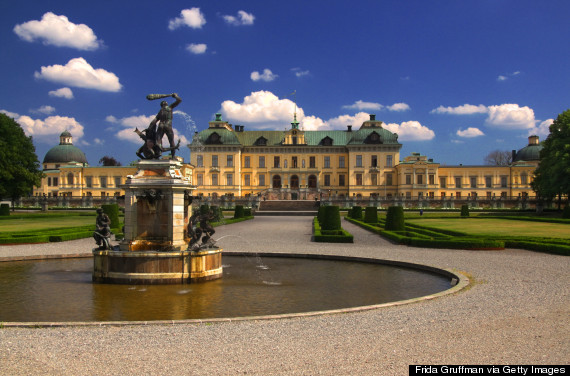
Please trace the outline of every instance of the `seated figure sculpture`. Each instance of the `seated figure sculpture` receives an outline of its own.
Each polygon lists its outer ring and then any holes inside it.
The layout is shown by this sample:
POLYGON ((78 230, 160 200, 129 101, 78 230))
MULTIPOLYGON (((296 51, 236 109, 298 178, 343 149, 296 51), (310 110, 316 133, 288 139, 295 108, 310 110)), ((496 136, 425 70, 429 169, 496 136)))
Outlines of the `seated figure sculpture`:
POLYGON ((107 214, 104 213, 102 208, 98 208, 96 212, 97 212, 96 225, 96 229, 93 234, 96 243, 99 247, 98 249, 102 250, 111 249, 110 240, 111 233, 110 228, 111 221, 107 214))
POLYGON ((210 209, 208 212, 204 213, 197 212, 190 217, 187 229, 188 236, 190 240, 189 248, 196 251, 202 248, 212 247, 215 245, 215 241, 211 237, 215 232, 214 228, 209 222, 216 217, 210 209), (201 239, 201 243, 199 243, 201 239))

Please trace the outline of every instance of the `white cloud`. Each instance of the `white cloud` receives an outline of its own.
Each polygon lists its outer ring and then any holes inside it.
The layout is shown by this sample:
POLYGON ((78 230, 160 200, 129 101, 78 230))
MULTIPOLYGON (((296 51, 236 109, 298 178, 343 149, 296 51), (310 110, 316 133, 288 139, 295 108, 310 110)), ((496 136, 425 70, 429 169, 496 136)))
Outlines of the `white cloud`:
POLYGON ((95 145, 102 145, 106 142, 103 140, 98 138, 94 138, 93 142, 94 142, 95 145))
POLYGON ((540 122, 540 124, 539 125, 529 129, 528 135, 536 135, 540 137, 542 139, 546 138, 550 133, 550 128, 549 130, 550 125, 554 122, 554 119, 547 119, 547 120, 540 122))
POLYGON ((390 111, 401 112, 405 111, 410 110, 410 106, 408 104, 404 103, 395 103, 395 104, 385 107, 390 111))
POLYGON ((504 81, 508 79, 509 78, 503 75, 500 75, 497 77, 497 81, 504 81))
POLYGON ((48 95, 52 97, 59 97, 67 99, 72 99, 74 98, 73 93, 71 89, 67 87, 64 87, 59 89, 51 91, 48 92, 48 95))
MULTIPOLYGON (((221 106, 221 112, 228 121, 233 122, 260 123, 257 128, 273 129, 278 126, 282 126, 291 122, 293 118, 293 114, 295 107, 295 103, 288 99, 280 99, 275 95, 268 91, 253 92, 244 98, 243 102, 239 103, 229 100, 224 101, 221 106)), ((301 108, 297 108, 297 114, 299 120, 305 114, 301 108)))
POLYGON ((236 26, 247 25, 253 25, 255 17, 253 14, 240 10, 237 15, 237 16, 226 15, 222 16, 223 18, 228 24, 236 26))
POLYGON ((345 105, 341 107, 345 109, 366 110, 381 110, 384 106, 378 103, 369 102, 365 102, 361 100, 357 100, 354 104, 350 105, 345 105))
POLYGON ((202 28, 202 27, 206 22, 205 16, 201 13, 200 8, 195 7, 190 9, 185 9, 181 11, 181 16, 170 20, 168 27, 170 30, 174 30, 182 26, 187 26, 196 29, 202 28))
POLYGON ((264 69, 262 74, 261 74, 257 71, 252 72, 250 76, 251 80, 254 81, 258 81, 263 80, 261 81, 269 82, 275 80, 278 76, 279 75, 273 74, 271 70, 266 68, 267 69, 264 69))
POLYGON ((49 116, 43 120, 39 119, 34 119, 29 116, 22 115, 4 110, 0 110, 0 112, 4 113, 12 118, 21 125, 26 135, 33 136, 34 141, 52 144, 59 140, 59 135, 66 130, 72 134, 75 140, 80 139, 84 134, 83 129, 85 128, 73 118, 58 116, 49 116))
POLYGON ((296 68, 292 68, 291 71, 293 71, 295 75, 297 78, 301 78, 301 77, 310 75, 310 71, 308 70, 301 70, 301 68, 297 67, 296 68))
POLYGON ((395 123, 385 124, 383 126, 390 131, 394 133, 397 133, 399 137, 399 141, 427 141, 433 139, 435 135, 434 131, 423 125, 417 121, 407 121, 400 124, 395 123))
POLYGON ((457 136, 467 138, 472 138, 482 136, 484 136, 484 133, 480 130, 478 128, 468 127, 467 129, 463 130, 458 130, 456 133, 457 136))
POLYGON ((455 107, 447 107, 441 106, 429 112, 432 113, 445 114, 443 113, 461 115, 470 114, 483 113, 487 113, 488 111, 487 107, 483 105, 478 105, 478 106, 467 104, 455 107))
POLYGON ((71 86, 85 88, 114 92, 120 91, 122 87, 117 76, 113 73, 107 71, 103 69, 95 69, 82 57, 71 59, 65 66, 59 65, 54 65, 45 67, 41 66, 41 72, 35 72, 35 78, 42 79, 71 86))
POLYGON ((193 44, 188 44, 185 49, 194 54, 203 54, 205 53, 207 49, 207 45, 205 44, 197 44, 191 43, 193 44))
POLYGON ((518 71, 514 71, 516 72, 509 73, 505 75, 500 75, 497 77, 497 81, 505 81, 509 79, 510 77, 514 77, 520 74, 522 72, 518 71))
POLYGON ((345 130, 348 125, 352 125, 356 127, 361 127, 362 123, 369 120, 370 118, 369 114, 364 112, 360 112, 352 116, 347 114, 338 116, 330 119, 325 122, 326 126, 326 129, 340 129, 345 130))
POLYGON ((104 119, 108 122, 114 124, 118 124, 124 127, 131 128, 139 128, 139 130, 146 129, 154 118, 154 115, 148 116, 143 115, 124 117, 119 119, 112 115, 109 115, 104 119))
POLYGON ((75 24, 69 21, 67 17, 63 15, 59 16, 47 11, 43 16, 41 21, 33 20, 15 26, 13 30, 21 39, 30 42, 37 40, 43 40, 44 45, 52 45, 60 47, 69 47, 81 50, 94 50, 102 46, 102 42, 98 40, 92 29, 84 24, 75 24))
POLYGON ((517 104, 504 104, 498 105, 488 106, 488 112, 489 116, 486 120, 486 124, 494 127, 506 129, 526 129, 533 128, 535 125, 534 111, 527 106, 521 107, 517 104))
POLYGON ((53 113, 55 112, 55 108, 51 106, 47 105, 46 105, 39 107, 40 108, 30 110, 30 112, 35 113, 39 113, 48 115, 53 113))

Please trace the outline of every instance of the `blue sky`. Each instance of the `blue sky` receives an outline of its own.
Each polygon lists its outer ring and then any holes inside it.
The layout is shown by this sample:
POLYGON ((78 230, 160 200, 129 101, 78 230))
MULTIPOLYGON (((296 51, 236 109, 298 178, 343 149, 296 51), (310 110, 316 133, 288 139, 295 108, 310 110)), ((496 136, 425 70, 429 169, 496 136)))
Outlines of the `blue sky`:
MULTIPOLYGON (((174 118, 174 128, 184 144, 190 141, 194 132, 205 129, 216 112, 222 112, 224 119, 249 129, 285 129, 291 122, 296 101, 298 119, 305 130, 345 129, 348 124, 358 127, 372 112, 390 130, 399 134, 402 158, 417 151, 443 164, 482 164, 484 156, 492 150, 513 150, 525 146, 530 133, 546 138, 551 120, 569 107, 570 43, 569 0, 385 1, 169 1, 32 1, 1 3, 0 8, 0 110, 15 118, 33 138, 40 161, 64 129, 72 132, 75 144, 84 150, 91 165, 96 165, 102 156, 111 155, 126 165, 136 159, 135 152, 142 143, 132 130, 146 128, 159 107, 159 101, 146 101, 147 93, 178 94, 183 99, 174 118)), ((180 153, 188 162, 189 152, 185 146, 180 153)))

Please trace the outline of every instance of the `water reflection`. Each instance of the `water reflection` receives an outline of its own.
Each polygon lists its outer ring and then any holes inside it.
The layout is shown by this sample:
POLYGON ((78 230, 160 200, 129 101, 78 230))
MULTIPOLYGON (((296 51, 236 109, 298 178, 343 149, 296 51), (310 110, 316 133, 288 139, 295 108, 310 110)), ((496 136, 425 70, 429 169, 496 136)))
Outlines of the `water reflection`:
POLYGON ((338 261, 264 257, 262 261, 256 257, 224 256, 224 278, 204 283, 158 286, 95 284, 91 283, 92 259, 78 259, 0 263, 0 321, 141 321, 248 316, 324 310, 382 303, 426 295, 450 288, 450 281, 446 278, 415 270, 372 264, 338 261))

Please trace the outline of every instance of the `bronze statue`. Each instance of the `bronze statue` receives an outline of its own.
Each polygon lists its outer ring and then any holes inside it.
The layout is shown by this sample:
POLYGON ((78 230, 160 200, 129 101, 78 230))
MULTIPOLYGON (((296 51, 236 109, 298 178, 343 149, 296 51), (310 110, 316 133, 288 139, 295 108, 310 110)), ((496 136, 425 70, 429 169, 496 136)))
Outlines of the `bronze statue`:
MULTIPOLYGON (((171 94, 151 94, 147 95, 147 100, 153 100, 171 97, 173 97, 176 101, 169 105, 166 101, 161 101, 161 108, 155 117, 150 123, 149 128, 156 129, 156 139, 155 143, 159 145, 160 149, 164 151, 169 149, 171 152, 171 157, 175 157, 175 152, 179 145, 175 145, 174 138, 174 134, 172 126, 172 110, 181 103, 181 99, 176 92, 171 94), (169 142, 170 148, 166 149, 162 148, 162 137, 166 134, 169 142)), ((148 131, 147 133, 147 139, 148 137, 148 131)))
POLYGON ((107 214, 104 213, 102 208, 98 208, 96 211, 97 212, 96 225, 96 230, 94 231, 93 236, 100 250, 111 249, 110 240, 111 233, 110 228, 111 221, 107 214))
POLYGON ((192 215, 189 221, 187 229, 188 236, 190 239, 190 249, 197 250, 201 248, 211 247, 215 245, 215 241, 211 237, 215 232, 214 228, 209 222, 216 217, 210 209, 207 213, 202 213, 198 212, 192 215), (201 237, 201 244, 198 243, 201 237))

